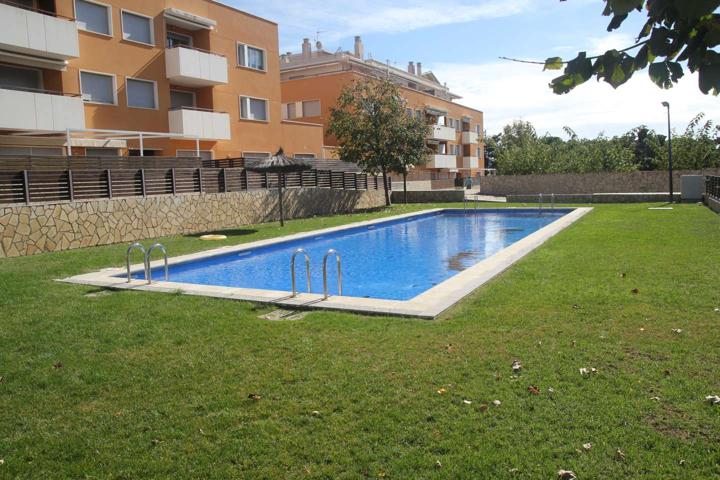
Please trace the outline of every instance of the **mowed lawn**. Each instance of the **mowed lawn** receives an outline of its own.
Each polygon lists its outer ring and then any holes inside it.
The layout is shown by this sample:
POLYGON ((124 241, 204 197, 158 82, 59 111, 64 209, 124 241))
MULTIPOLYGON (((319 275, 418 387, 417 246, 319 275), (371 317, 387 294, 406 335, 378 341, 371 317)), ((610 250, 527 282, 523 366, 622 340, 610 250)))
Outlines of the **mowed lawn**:
MULTIPOLYGON (((173 478, 433 478, 554 479, 560 469, 575 471, 579 479, 624 478, 717 478, 720 474, 720 405, 711 406, 704 397, 720 393, 720 225, 720 217, 697 205, 681 205, 670 211, 647 210, 649 205, 598 205, 595 210, 435 321, 315 311, 298 321, 270 321, 257 318, 273 308, 226 300, 142 292, 103 292, 96 288, 58 283, 55 279, 124 263, 124 244, 0 261, 0 478, 79 478, 102 479, 173 478), (524 368, 515 375, 510 365, 517 358, 524 368), (583 377, 581 367, 598 371, 583 377)), ((231 232, 226 245, 430 207, 415 205, 375 213, 290 221, 282 231, 275 223, 231 232)), ((173 255, 219 246, 188 236, 161 239, 173 255)))

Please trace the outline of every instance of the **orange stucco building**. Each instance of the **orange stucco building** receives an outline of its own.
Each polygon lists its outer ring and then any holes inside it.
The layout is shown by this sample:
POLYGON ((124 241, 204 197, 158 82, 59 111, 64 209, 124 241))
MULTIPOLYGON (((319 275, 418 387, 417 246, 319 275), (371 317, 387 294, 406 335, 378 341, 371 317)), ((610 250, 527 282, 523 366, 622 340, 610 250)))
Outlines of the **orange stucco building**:
POLYGON ((282 113, 277 24, 210 0, 0 0, 0 154, 77 155, 133 155, 194 156, 199 151, 204 158, 250 157, 268 155, 282 146, 291 155, 321 157, 323 126, 302 120, 283 119, 282 113), (137 132, 145 132, 141 141, 137 132))
POLYGON ((424 117, 432 127, 428 140, 428 146, 433 152, 426 165, 413 173, 413 179, 445 179, 457 176, 475 176, 484 170, 483 123, 483 112, 455 103, 460 97, 454 94, 444 85, 440 83, 432 72, 423 72, 421 63, 410 62, 406 71, 364 57, 362 40, 356 36, 354 52, 344 51, 329 52, 318 42, 313 50, 308 39, 304 39, 301 53, 286 53, 280 56, 280 64, 282 87, 283 117, 322 124, 324 129, 325 156, 331 156, 337 142, 327 131, 331 108, 335 105, 342 88, 355 80, 368 77, 389 78, 398 85, 405 100, 408 114, 424 117))

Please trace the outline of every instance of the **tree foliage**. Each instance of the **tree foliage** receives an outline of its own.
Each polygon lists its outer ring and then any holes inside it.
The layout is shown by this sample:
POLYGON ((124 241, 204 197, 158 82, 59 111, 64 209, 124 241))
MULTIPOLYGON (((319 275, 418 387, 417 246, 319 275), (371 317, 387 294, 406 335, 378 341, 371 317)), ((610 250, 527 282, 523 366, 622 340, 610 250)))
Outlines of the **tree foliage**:
POLYGON ((545 62, 545 70, 560 70, 564 67, 564 74, 552 80, 550 86, 555 94, 565 94, 594 76, 598 81, 603 80, 616 88, 629 80, 636 71, 647 69, 651 80, 660 87, 666 89, 670 88, 684 76, 685 69, 699 74, 699 88, 704 94, 712 93, 717 96, 720 92, 720 54, 715 50, 720 44, 720 15, 716 11, 720 6, 720 0, 605 0, 606 5, 603 14, 612 17, 606 30, 611 31, 619 28, 630 14, 644 11, 648 18, 636 38, 636 43, 622 50, 612 49, 599 56, 588 58, 586 52, 579 52, 577 57, 567 62, 559 57, 548 58, 545 62))
POLYGON ((344 160, 358 164, 366 172, 383 175, 385 187, 386 204, 390 205, 387 176, 388 172, 393 172, 406 175, 413 166, 424 164, 427 160, 426 140, 429 127, 425 121, 406 114, 405 101, 401 96, 397 86, 390 81, 367 78, 353 82, 344 87, 337 101, 336 106, 331 108, 330 122, 328 131, 337 138, 339 146, 339 156, 344 160))
MULTIPOLYGON (((668 169, 667 137, 644 126, 639 126, 620 136, 608 137, 601 134, 595 139, 580 139, 570 127, 563 128, 569 139, 548 135, 538 136, 534 127, 528 122, 517 121, 505 127, 501 134, 487 138, 487 151, 492 152, 494 164, 499 174, 510 175, 565 173, 620 172, 668 169)), ((694 118, 682 134, 673 133, 672 147, 674 168, 691 170, 720 167, 720 127, 705 119, 702 113, 694 118)))

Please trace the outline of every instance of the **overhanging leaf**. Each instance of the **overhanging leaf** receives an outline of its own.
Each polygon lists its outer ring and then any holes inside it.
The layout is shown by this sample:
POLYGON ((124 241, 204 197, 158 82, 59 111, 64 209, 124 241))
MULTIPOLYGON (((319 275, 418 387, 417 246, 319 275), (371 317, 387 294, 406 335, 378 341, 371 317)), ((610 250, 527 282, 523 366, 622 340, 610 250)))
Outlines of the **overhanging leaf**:
POLYGON ((560 70, 564 64, 561 57, 551 57, 546 60, 545 63, 543 71, 550 70, 560 70))

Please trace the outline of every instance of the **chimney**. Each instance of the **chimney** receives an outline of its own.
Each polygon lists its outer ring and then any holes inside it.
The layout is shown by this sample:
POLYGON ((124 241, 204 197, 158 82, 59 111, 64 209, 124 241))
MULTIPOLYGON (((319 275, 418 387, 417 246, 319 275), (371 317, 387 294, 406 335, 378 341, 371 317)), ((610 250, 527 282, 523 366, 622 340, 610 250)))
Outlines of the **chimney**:
POLYGON ((407 68, 408 73, 412 74, 413 76, 415 73, 415 69, 414 62, 412 61, 410 61, 407 68))
POLYGON ((364 57, 364 49, 362 41, 360 36, 355 36, 354 43, 354 56, 358 58, 363 59, 364 57))
POLYGON ((320 40, 316 41, 316 49, 317 51, 321 51, 323 48, 323 46, 320 40))
POLYGON ((416 70, 416 74, 419 76, 423 75, 422 74, 422 66, 421 62, 417 62, 416 70))
POLYGON ((311 48, 312 48, 308 37, 303 39, 302 50, 302 54, 305 59, 310 59, 311 57, 311 48))

